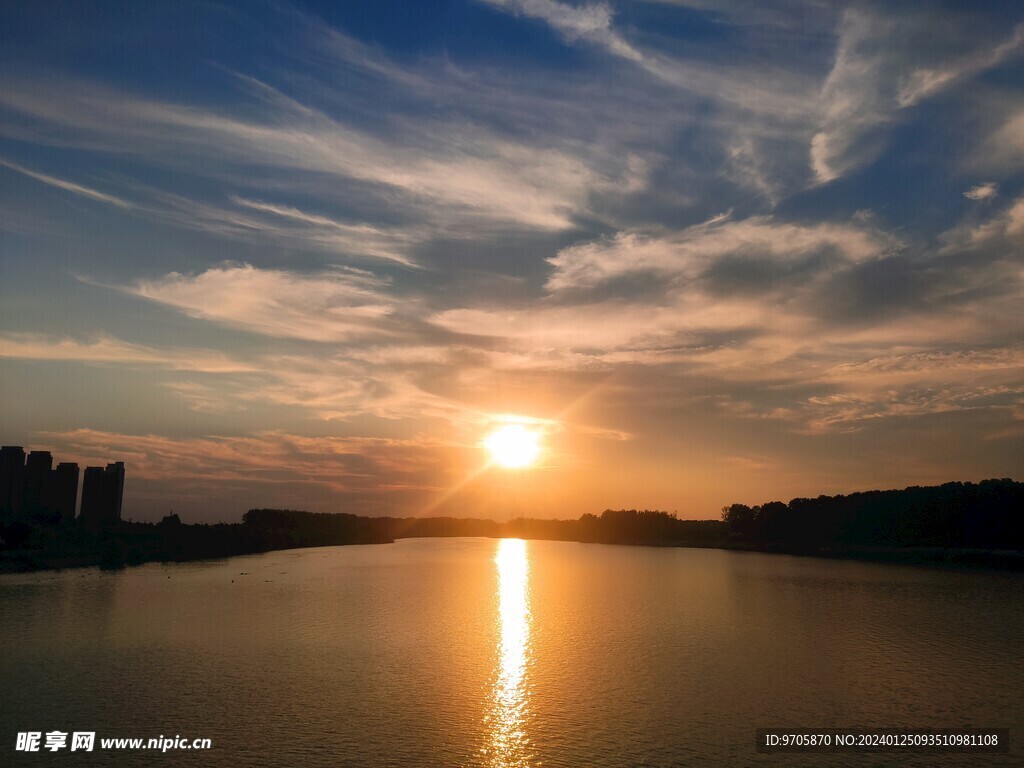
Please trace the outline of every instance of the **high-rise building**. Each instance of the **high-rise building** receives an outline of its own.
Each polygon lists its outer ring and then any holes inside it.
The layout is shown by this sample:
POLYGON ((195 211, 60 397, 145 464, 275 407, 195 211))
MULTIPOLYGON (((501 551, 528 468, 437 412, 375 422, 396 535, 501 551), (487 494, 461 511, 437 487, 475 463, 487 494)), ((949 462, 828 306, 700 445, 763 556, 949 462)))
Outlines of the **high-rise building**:
POLYGON ((31 520, 45 516, 47 512, 45 504, 48 500, 52 466, 52 454, 48 451, 31 451, 28 455, 25 466, 22 501, 22 515, 31 520))
POLYGON ((104 518, 106 487, 104 471, 102 467, 86 467, 84 471, 81 504, 79 518, 82 522, 91 525, 99 525, 104 518))
POLYGON ((84 474, 80 519, 89 526, 96 526, 120 521, 125 471, 124 462, 115 462, 107 465, 106 469, 99 467, 86 467, 84 474))
POLYGON ((25 452, 21 446, 3 446, 0 450, 0 520, 7 521, 20 517, 22 508, 23 485, 25 465, 25 452))
MULTIPOLYGON (((22 446, 3 446, 0 450, 0 522, 22 521, 48 525, 74 521, 79 479, 79 465, 73 462, 62 462, 53 470, 53 458, 49 451, 31 451, 27 457, 22 446)), ((82 484, 82 500, 79 518, 84 522, 97 525, 121 520, 125 467, 124 462, 112 462, 105 467, 88 467, 85 471, 82 484)))
POLYGON ((59 522, 64 523, 74 521, 78 490, 79 468, 77 463, 67 462, 61 462, 53 472, 51 483, 52 488, 50 509, 51 513, 59 522))
POLYGON ((105 469, 110 497, 111 511, 115 521, 121 521, 123 493, 125 474, 125 467, 124 462, 119 461, 117 462, 109 463, 105 469))

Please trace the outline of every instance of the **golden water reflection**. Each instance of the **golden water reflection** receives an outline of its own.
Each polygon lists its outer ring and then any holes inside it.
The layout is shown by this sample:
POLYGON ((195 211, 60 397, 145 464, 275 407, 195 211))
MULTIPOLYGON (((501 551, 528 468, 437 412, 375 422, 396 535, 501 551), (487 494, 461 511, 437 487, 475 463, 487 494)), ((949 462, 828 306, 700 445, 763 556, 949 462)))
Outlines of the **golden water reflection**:
POLYGON ((527 667, 530 649, 529 562, 526 542, 518 539, 503 539, 498 542, 495 559, 498 577, 498 585, 500 637, 492 696, 488 718, 488 742, 486 750, 490 765, 496 768, 517 768, 529 765, 529 740, 526 733, 529 700, 527 677, 527 667))

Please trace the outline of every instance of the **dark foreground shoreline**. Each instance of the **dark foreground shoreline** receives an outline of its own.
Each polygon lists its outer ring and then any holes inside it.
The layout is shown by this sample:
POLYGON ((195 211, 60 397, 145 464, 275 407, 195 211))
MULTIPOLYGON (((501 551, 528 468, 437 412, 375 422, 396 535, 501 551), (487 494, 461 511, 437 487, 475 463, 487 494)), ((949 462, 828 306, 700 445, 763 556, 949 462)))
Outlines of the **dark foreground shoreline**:
POLYGON ((885 491, 767 503, 751 507, 737 503, 723 509, 721 520, 681 520, 666 512, 647 510, 605 510, 601 515, 585 514, 576 520, 516 519, 502 523, 485 519, 443 517, 421 518, 366 517, 347 513, 334 514, 274 509, 254 509, 244 514, 241 524, 186 525, 174 514, 157 523, 119 522, 95 529, 77 522, 60 525, 21 521, 0 526, 0 573, 94 566, 112 569, 154 561, 182 562, 305 547, 391 543, 402 538, 473 537, 571 541, 584 543, 705 548, 934 566, 1024 571, 1024 483, 1004 479, 885 491))

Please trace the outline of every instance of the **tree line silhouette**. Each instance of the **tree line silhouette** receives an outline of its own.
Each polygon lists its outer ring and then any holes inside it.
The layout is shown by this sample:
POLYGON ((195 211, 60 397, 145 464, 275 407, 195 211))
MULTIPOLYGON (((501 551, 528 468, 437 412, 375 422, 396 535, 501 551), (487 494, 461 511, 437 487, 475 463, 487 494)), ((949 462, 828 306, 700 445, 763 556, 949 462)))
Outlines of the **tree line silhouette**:
POLYGON ((678 546, 715 546, 723 541, 721 522, 713 520, 680 520, 673 514, 656 510, 615 510, 607 509, 599 516, 588 513, 575 520, 551 520, 520 518, 505 524, 503 535, 523 538, 565 540, 594 543, 678 546))
POLYGON ((751 506, 736 503, 722 509, 721 520, 680 520, 673 514, 656 510, 605 510, 601 515, 585 514, 574 520, 518 518, 503 523, 488 519, 443 517, 419 518, 368 517, 347 513, 319 513, 286 509, 251 509, 239 524, 184 524, 175 513, 156 523, 116 522, 96 530, 72 523, 61 526, 19 523, 0 527, 0 571, 97 564, 113 568, 155 560, 172 561, 213 558, 301 547, 385 543, 402 538, 470 536, 561 540, 594 543, 728 548, 970 564, 1024 568, 1024 484, 1006 479, 936 486, 792 499, 788 504, 777 501, 751 506), (1020 550, 1021 556, 996 555, 991 550, 1020 550))
POLYGON ((1003 550, 1024 549, 1024 484, 1007 479, 992 479, 977 484, 956 482, 927 487, 914 486, 901 490, 859 492, 847 495, 821 496, 815 499, 795 498, 787 504, 775 500, 754 507, 736 503, 722 509, 722 518, 730 542, 764 546, 784 545, 800 549, 811 549, 841 546, 881 547, 978 548, 1003 550))

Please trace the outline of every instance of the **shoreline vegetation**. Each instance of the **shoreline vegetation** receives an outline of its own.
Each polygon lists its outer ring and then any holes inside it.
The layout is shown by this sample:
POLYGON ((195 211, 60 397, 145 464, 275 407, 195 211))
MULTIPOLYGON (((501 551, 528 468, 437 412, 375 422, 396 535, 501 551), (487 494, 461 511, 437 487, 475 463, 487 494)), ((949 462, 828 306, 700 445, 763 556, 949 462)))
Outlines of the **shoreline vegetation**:
POLYGON ((948 483, 943 485, 796 499, 753 506, 733 504, 723 509, 719 520, 681 520, 666 512, 647 510, 608 510, 571 520, 519 518, 502 523, 489 519, 441 517, 423 518, 367 517, 346 513, 315 513, 295 510, 252 509, 237 524, 184 524, 173 514, 156 523, 124 522, 91 528, 75 523, 58 526, 21 522, 0 525, 0 573, 92 566, 116 568, 156 561, 179 562, 306 547, 387 543, 403 538, 450 537, 504 537, 609 544, 711 548, 928 565, 991 568, 1024 571, 1024 484, 1006 478, 976 483, 948 483))

